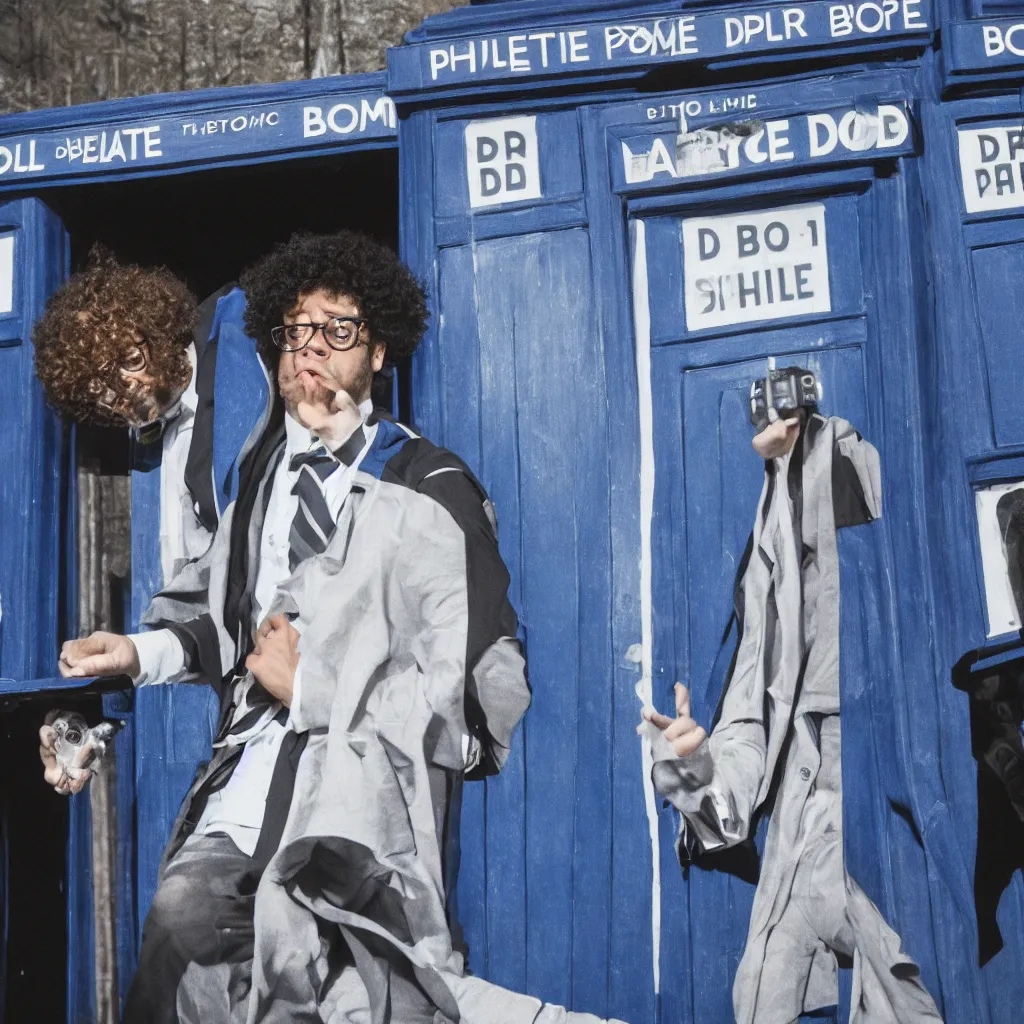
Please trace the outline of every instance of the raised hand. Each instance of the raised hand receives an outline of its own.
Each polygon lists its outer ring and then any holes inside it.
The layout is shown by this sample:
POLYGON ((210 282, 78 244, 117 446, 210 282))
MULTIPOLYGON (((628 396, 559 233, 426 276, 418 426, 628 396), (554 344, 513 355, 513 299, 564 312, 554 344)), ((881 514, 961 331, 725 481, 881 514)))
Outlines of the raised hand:
POLYGON ((326 403, 307 397, 297 403, 296 414, 298 420, 323 442, 329 448, 334 450, 344 442, 360 423, 359 408, 347 391, 340 390, 332 393, 328 392, 331 396, 326 403))
POLYGON ((98 631, 83 639, 67 641, 62 646, 58 668, 63 677, 88 677, 95 676, 128 675, 134 678, 140 674, 140 664, 137 650, 133 642, 126 636, 98 631))
POLYGON ((651 708, 643 708, 642 713, 643 719, 663 731, 664 739, 669 742, 677 756, 684 757, 694 753, 705 741, 707 737, 706 730, 697 724, 690 714, 690 699, 688 689, 680 683, 675 683, 676 719, 664 715, 651 708))
POLYGON ((803 419, 799 416, 787 419, 778 418, 754 436, 752 444, 756 452, 765 460, 783 456, 792 450, 800 431, 803 419))

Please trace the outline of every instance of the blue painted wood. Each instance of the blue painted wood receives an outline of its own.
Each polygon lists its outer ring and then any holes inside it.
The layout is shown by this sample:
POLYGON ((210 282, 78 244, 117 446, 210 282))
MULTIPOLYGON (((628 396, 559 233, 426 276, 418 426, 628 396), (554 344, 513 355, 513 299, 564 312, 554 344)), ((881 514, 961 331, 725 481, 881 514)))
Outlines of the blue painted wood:
MULTIPOLYGON (((941 634, 950 648, 949 621, 959 611, 951 594, 979 597, 970 536, 972 509, 963 460, 956 475, 934 464, 933 454, 950 424, 933 434, 942 382, 930 344, 937 317, 929 297, 931 268, 961 229, 934 228, 935 209, 959 217, 958 175, 949 127, 934 123, 936 68, 929 59, 895 74, 854 69, 822 78, 736 87, 731 94, 764 96, 766 109, 788 118, 881 96, 933 105, 920 118, 926 145, 939 145, 945 167, 924 179, 908 148, 882 172, 794 175, 799 168, 775 169, 749 187, 676 180, 635 208, 648 214, 674 205, 705 213, 831 195, 833 314, 754 332, 744 328, 716 331, 688 342, 687 360, 694 376, 779 351, 800 352, 794 332, 805 331, 806 352, 828 349, 818 359, 842 359, 845 414, 860 418, 882 452, 887 500, 885 526, 850 536, 848 562, 877 585, 853 590, 844 610, 851 635, 843 658, 877 682, 851 692, 850 712, 877 724, 875 772, 850 790, 850 804, 871 823, 856 856, 874 855, 865 883, 903 936, 950 1020, 997 1020, 1012 1000, 973 963, 971 885, 974 768, 965 737, 966 712, 948 684, 948 667, 921 638, 941 634), (945 583, 952 570, 940 555, 952 547, 971 571, 965 591, 945 583), (939 542, 934 523, 954 516, 959 534, 943 525, 939 542), (861 641, 880 634, 889 641, 875 650, 861 641), (701 196, 690 205, 681 190, 697 188, 701 196)), ((729 1019, 730 956, 741 950, 744 920, 716 928, 724 914, 704 912, 690 900, 694 884, 678 878, 668 842, 661 844, 663 919, 678 929, 663 928, 661 1008, 654 999, 650 973, 650 864, 635 747, 628 749, 623 733, 612 733, 612 747, 600 771, 612 771, 614 849, 609 855, 614 903, 629 910, 616 914, 606 967, 611 1011, 628 1019, 729 1019), (672 971, 676 963, 699 964, 701 969, 672 971)), ((673 120, 691 97, 703 117, 722 94, 697 90, 597 106, 581 99, 589 260, 578 269, 580 287, 591 276, 607 380, 608 451, 612 494, 622 496, 637 477, 635 382, 623 202, 607 193, 623 139, 652 135, 645 121, 673 120)), ((449 266, 437 306, 445 324, 418 360, 413 398, 440 423, 454 396, 438 386, 438 370, 477 345, 477 329, 455 305, 488 303, 479 261, 471 267, 435 245, 482 244, 478 228, 501 215, 505 223, 486 226, 488 240, 505 231, 523 244, 536 230, 559 230, 536 209, 466 215, 464 234, 457 226, 462 169, 434 174, 430 199, 446 212, 433 224, 414 181, 432 166, 430 116, 413 113, 403 134, 404 202, 416 199, 418 209, 402 214, 408 255, 429 279, 437 265, 449 266), (454 279, 471 271, 472 285, 454 279)), ((975 348, 956 386, 972 410, 962 427, 976 442, 956 450, 986 451, 987 388, 978 380, 978 330, 962 315, 972 304, 969 270, 959 256, 944 289, 958 312, 940 332, 975 348)), ((637 523, 635 505, 612 501, 612 636, 638 640, 637 523)), ((661 286, 651 292, 659 359, 667 359, 683 337, 678 231, 666 227, 663 253, 675 237, 676 253, 658 263, 661 286)), ((458 33, 509 34, 510 12, 488 8, 444 16, 417 33, 416 40, 469 42, 458 33)), ((656 373, 656 386, 681 409, 663 443, 699 437, 703 419, 681 404, 676 376, 656 373)), ((462 95, 464 120, 546 109, 541 99, 487 109, 478 86, 462 95)), ((636 721, 629 669, 616 684, 616 716, 636 721)), ((530 6, 531 25, 555 25, 560 12, 550 4, 530 6)), ((655 623, 678 644, 678 605, 655 623)), ((736 394, 736 410, 714 407, 713 422, 737 417, 742 427, 742 394, 736 394)), ((1015 896, 1003 907, 1016 949, 1015 896)), ((683 510, 673 523, 682 532, 701 517, 683 510)), ((719 632, 700 627, 696 641, 714 647, 719 632)), ((723 894, 723 908, 747 898, 739 888, 723 894)), ((481 352, 481 375, 503 365, 481 352)), ((655 564, 667 565, 665 545, 655 538, 655 564)), ((527 748, 536 716, 555 712, 534 706, 527 728, 527 748)), ((716 489, 708 483, 693 500, 710 500, 716 489)), ((708 588, 733 574, 708 572, 708 588)), ((849 1006, 847 977, 838 1018, 849 1006)), ((446 111, 443 133, 459 123, 446 111)), ((731 486, 718 501, 739 498, 731 486)), ((746 539, 748 511, 737 542, 746 539)), ((754 497, 760 479, 754 459, 754 497)), ((977 612, 965 608, 965 626, 977 612)))
POLYGON ((1021 317, 1024 312, 1024 302, 1018 289, 1007 290, 1007 283, 1019 279, 1024 271, 1024 243, 1018 242, 973 249, 971 258, 988 378, 991 413, 996 445, 1001 446, 1024 443, 1024 412, 1018 399, 1024 390, 1024 374, 1016 357, 1024 335, 1021 317))
MULTIPOLYGON (((67 269, 67 243, 61 221, 37 199, 26 199, 0 205, 4 236, 13 236, 10 309, 0 314, 0 332, 5 340, 0 350, 0 371, 6 384, 5 400, 0 405, 0 509, 4 524, 0 556, 0 600, 3 609, 0 624, 0 676, 17 681, 47 676, 56 669, 58 623, 63 612, 61 588, 63 561, 66 438, 57 417, 46 407, 41 389, 33 377, 30 330, 50 294, 62 281, 67 269)), ((6 960, 7 940, 18 942, 18 936, 8 936, 5 924, 2 955, 6 960)), ((22 886, 29 881, 4 876, 4 884, 22 886)))
POLYGON ((851 107, 823 108, 796 116, 774 116, 757 119, 760 126, 746 141, 722 137, 717 126, 740 118, 752 119, 757 109, 712 112, 692 119, 686 116, 686 104, 681 111, 687 123, 687 133, 692 137, 688 161, 681 164, 676 150, 680 129, 678 113, 673 124, 645 125, 643 131, 616 136, 621 149, 621 159, 611 158, 615 191, 631 194, 669 183, 698 187, 710 177, 762 177, 777 171, 785 163, 787 172, 821 168, 909 155, 915 151, 912 113, 903 99, 890 103, 859 103, 851 107), (866 129, 865 118, 878 119, 874 129, 866 129), (701 122, 709 122, 698 139, 694 134, 701 131, 701 122))
POLYGON ((66 271, 66 242, 61 223, 43 204, 33 199, 0 205, 0 221, 14 238, 12 311, 0 315, 5 335, 14 343, 0 349, 0 367, 16 398, 0 404, 0 435, 5 439, 0 455, 0 508, 5 510, 5 542, 0 547, 0 595, 3 602, 2 643, 0 647, 0 675, 15 679, 41 678, 55 667, 62 547, 61 473, 65 441, 58 418, 47 408, 32 369, 33 349, 29 341, 30 328, 66 271))
POLYGON ((237 496, 239 463, 239 455, 263 414, 269 395, 269 385, 263 368, 256 354, 256 343, 244 333, 243 322, 246 296, 237 288, 218 302, 210 337, 217 337, 217 362, 214 386, 214 448, 213 469, 218 506, 222 511, 237 496))
POLYGON ((479 846, 469 787, 463 821, 463 862, 460 896, 475 969, 506 985, 601 1009, 603 998, 592 982, 594 966, 606 963, 609 934, 609 903, 584 896, 595 881, 609 891, 608 860, 592 845, 607 835, 611 806, 605 786, 589 785, 586 796, 572 782, 583 751, 588 763, 606 749, 610 729, 608 690, 599 673, 589 675, 586 688, 595 713, 576 724, 581 682, 575 642, 566 649, 562 637, 577 634, 584 604, 595 651, 608 644, 606 586, 590 587, 591 573, 607 574, 604 560, 550 577, 539 571, 546 551, 575 547, 578 529, 595 529, 594 549, 601 547, 601 519, 586 523, 570 510, 606 493, 606 487, 592 490, 600 475, 572 468, 583 449, 553 445, 552 436, 588 437, 588 449, 600 467, 604 436, 597 413, 583 425, 565 421, 561 402, 548 386, 551 376, 583 380, 588 341, 586 293, 574 294, 575 270, 588 257, 583 232, 569 230, 441 251, 437 263, 439 299, 445 310, 439 329, 443 408, 460 410, 459 418, 445 417, 444 440, 473 461, 482 444, 486 454, 477 470, 497 505, 505 556, 512 572, 512 601, 521 608, 531 668, 547 685, 543 693, 535 685, 535 710, 541 708, 536 735, 525 729, 526 773, 518 762, 521 742, 501 777, 487 782, 484 861, 474 866, 469 857, 479 846), (509 477, 510 466, 539 464, 542 451, 552 459, 543 479, 509 477), (478 893, 483 866, 486 870, 485 904, 477 903, 486 925, 475 922, 469 893, 478 893), (569 505, 564 515, 543 514, 530 525, 531 511, 549 507, 556 498, 569 505), (537 580, 530 592, 519 594, 521 578, 537 580), (552 349, 552 337, 575 340, 552 349), (529 777, 537 778, 534 798, 528 795, 529 777), (478 389, 473 384, 477 364, 482 368, 478 389), (481 931, 488 956, 479 955, 481 931))
MULTIPOLYGON (((610 513, 609 592, 611 610, 612 676, 612 736, 608 758, 600 770, 610 772, 611 830, 614 840, 606 854, 610 878, 611 932, 606 970, 609 1014, 627 1020, 655 1020, 659 1010, 654 984, 652 872, 648 818, 645 809, 640 754, 631 736, 637 720, 638 704, 634 689, 640 675, 635 659, 628 656, 641 639, 639 616, 640 572, 639 551, 639 503, 636 499, 639 476, 639 452, 637 444, 636 364, 632 341, 631 304, 623 293, 629 262, 629 241, 622 232, 623 212, 620 203, 609 194, 604 178, 590 170, 604 164, 607 143, 597 110, 583 110, 581 121, 592 251, 601 255, 590 262, 595 311, 602 343, 601 367, 606 381, 608 466, 611 501, 610 513)), ((683 917, 689 912, 684 900, 674 905, 674 912, 683 917)), ((689 975, 665 982, 689 986, 689 975)))
MULTIPOLYGON (((582 191, 582 170, 578 150, 573 146, 564 146, 565 140, 573 137, 577 131, 575 110, 564 110, 537 115, 538 148, 545 152, 558 148, 564 150, 561 159, 547 161, 544 167, 543 180, 544 202, 554 202, 579 197, 582 191)), ((435 180, 442 180, 456 169, 462 170, 466 165, 465 121, 459 120, 439 122, 435 133, 434 159, 435 163, 435 180)), ((436 190, 435 218, 465 217, 469 206, 469 192, 465 172, 458 175, 458 183, 446 182, 445 186, 436 190)), ((516 204, 506 204, 501 209, 502 213, 515 208, 516 204)), ((476 218, 488 212, 477 210, 476 218)))
MULTIPOLYGON (((742 943, 750 887, 730 879, 680 875, 672 857, 673 816, 659 815, 661 994, 655 993, 652 965, 653 868, 635 726, 637 665, 625 655, 640 638, 638 402, 631 301, 629 216, 645 218, 659 286, 651 288, 656 400, 655 695, 665 707, 676 675, 701 686, 719 634, 737 544, 744 542, 760 476, 747 442, 741 386, 768 353, 813 355, 827 380, 841 382, 842 407, 881 449, 886 501, 884 525, 844 535, 844 566, 862 581, 844 600, 844 662, 866 680, 846 705, 875 750, 875 769, 848 790, 848 804, 867 825, 849 841, 865 881, 916 957, 949 1022, 1013 1022, 1024 1004, 1024 884, 1017 878, 999 909, 1007 948, 982 970, 977 969, 971 889, 976 811, 965 698, 948 684, 951 666, 966 651, 987 646, 972 486, 1016 477, 1021 448, 1015 343, 1024 218, 1019 210, 966 216, 958 179, 956 127, 1020 123, 1019 54, 984 54, 987 7, 954 3, 900 7, 893 31, 834 37, 821 29, 831 4, 804 4, 808 37, 770 41, 767 30, 729 48, 726 20, 761 14, 721 4, 690 12, 637 1, 520 2, 473 5, 431 19, 392 55, 389 82, 400 105, 402 252, 429 287, 433 324, 412 371, 414 418, 427 435, 464 454, 496 500, 514 601, 523 618, 536 700, 502 777, 466 787, 459 897, 474 970, 518 989, 633 1021, 728 1021, 730 980, 742 943), (829 201, 833 313, 768 326, 685 332, 678 219, 824 197, 829 201), (788 121, 797 159, 688 179, 659 168, 649 181, 625 182, 623 140, 636 156, 660 139, 670 151, 680 111, 694 128, 741 116, 788 121), (464 124, 522 113, 539 117, 543 195, 534 201, 472 212, 467 207, 464 124), (820 172, 800 142, 807 114, 905 102, 915 121, 914 140, 820 172), (905 28, 908 13, 943 28, 943 54, 927 50, 933 29, 905 28), (708 79, 729 65, 729 85, 671 90, 673 81, 708 79), (974 81, 1003 95, 942 99, 942 87, 970 88, 974 81), (684 51, 689 18, 701 53, 684 51), (700 446, 709 429, 719 440, 710 456, 700 446)), ((157 97, 3 118, 1 189, 165 173, 395 144, 379 76, 157 97), (118 129, 126 159, 109 155, 118 129), (257 124, 231 130, 243 110, 257 124)), ((202 690, 144 691, 119 745, 134 744, 137 848, 127 836, 132 788, 118 790, 127 831, 118 866, 128 888, 137 867, 138 897, 120 905, 123 984, 171 817, 209 736, 211 704, 202 690)), ((69 1003, 84 1021, 91 1005, 87 824, 81 802, 72 803, 69 1003)), ((139 462, 133 479, 134 619, 158 584, 156 471, 139 462)), ((57 636, 17 632, 5 589, 0 676, 44 678, 53 664, 9 668, 12 644, 53 657, 57 636)), ((32 401, 23 340, 32 318, 0 319, 0 359, 17 365, 32 401)), ((48 505, 37 508, 27 529, 47 529, 48 505)), ((50 458, 44 429, 33 464, 50 458)), ((0 544, 0 591, 4 559, 25 555, 0 544)), ((6 473, 0 487, 25 486, 6 473)))
MULTIPOLYGON (((887 253, 885 261, 880 261, 877 273, 878 287, 872 287, 871 293, 877 296, 880 291, 886 293, 889 306, 895 305, 898 315, 894 317, 891 311, 888 318, 891 328, 887 330, 880 325, 885 321, 885 306, 872 310, 873 315, 870 321, 882 341, 874 350, 886 353, 877 361, 883 364, 891 363, 891 369, 883 379, 901 381, 906 380, 908 365, 912 365, 913 353, 903 347, 902 358, 895 355, 892 343, 893 335, 892 328, 896 328, 896 337, 912 335, 914 310, 906 308, 909 304, 903 299, 904 308, 900 310, 897 295, 906 292, 906 288, 889 284, 894 280, 907 280, 909 276, 909 267, 905 272, 905 277, 894 276, 892 272, 892 254, 901 250, 904 240, 898 232, 894 231, 886 236, 886 245, 874 245, 862 244, 863 251, 869 254, 883 252, 887 253), (911 363, 906 360, 909 354, 911 363)), ((937 990, 937 973, 928 947, 927 934, 931 928, 926 915, 923 919, 921 913, 922 907, 920 902, 909 896, 914 890, 913 882, 920 877, 920 872, 922 867, 919 854, 915 857, 912 849, 910 862, 900 852, 901 848, 916 846, 916 840, 908 842, 912 837, 899 838, 900 825, 898 821, 888 824, 891 830, 888 848, 891 856, 898 858, 902 856, 903 860, 902 866, 894 869, 902 880, 897 889, 900 899, 904 904, 902 916, 897 913, 895 919, 901 921, 900 927, 908 946, 922 963, 926 976, 936 980, 933 984, 933 990, 937 990), (923 937, 919 935, 915 938, 915 933, 919 931, 918 922, 926 929, 923 937)), ((883 465, 886 469, 886 479, 900 481, 887 489, 887 494, 896 494, 905 493, 905 482, 908 472, 911 477, 916 474, 912 458, 908 459, 907 447, 902 436, 899 442, 883 447, 883 465), (895 478, 893 474, 894 458, 886 458, 887 455, 895 457, 896 469, 895 478), (904 472, 900 473, 901 463, 906 464, 904 472)), ((886 235, 883 226, 892 225, 903 226, 910 220, 897 204, 890 209, 886 209, 884 214, 871 217, 862 217, 866 233, 886 235)), ((965 907, 966 883, 969 877, 964 864, 955 862, 951 865, 947 863, 945 867, 954 871, 957 877, 956 884, 962 894, 954 901, 969 913, 969 906, 965 907)), ((916 793, 918 799, 934 818, 936 809, 943 806, 942 804, 929 804, 926 795, 929 781, 926 777, 914 779, 915 784, 912 788, 916 793)), ((945 909, 949 903, 948 883, 938 876, 932 882, 932 898, 938 906, 945 909)), ((918 546, 913 537, 920 537, 921 527, 919 523, 911 525, 900 549, 904 564, 908 561, 905 552, 910 548, 918 546)), ((942 963, 950 965, 950 971, 956 970, 952 964, 969 959, 969 955, 965 957, 962 951, 951 951, 948 938, 944 944, 942 963)), ((971 977, 960 977, 954 987, 962 998, 965 994, 969 999, 972 986, 971 977)), ((919 742, 928 746, 934 752, 934 733, 929 734, 929 730, 926 724, 924 730, 916 730, 919 742)), ((927 702, 927 692, 914 693, 913 705, 915 718, 921 720, 922 699, 927 702)), ((939 848, 934 854, 939 862, 947 860, 941 848, 945 840, 941 835, 932 840, 939 848)), ((961 746, 954 752, 954 759, 969 764, 966 758, 966 746, 961 746)), ((909 663, 915 659, 912 647, 903 651, 903 659, 909 663)), ((879 578, 884 579, 891 578, 895 567, 886 567, 879 578)), ((687 523, 696 524, 701 521, 702 516, 690 515, 684 518, 687 523)), ((715 487, 698 488, 698 493, 709 496, 714 494, 715 487)), ((906 792, 893 794, 893 798, 900 802, 907 799, 906 792)), ((946 927, 943 938, 958 933, 958 929, 946 927)), ((895 403, 900 408, 912 407, 913 400, 911 396, 905 404, 895 403)), ((891 521, 894 506, 890 500, 886 518, 891 521)), ((900 505, 896 504, 898 522, 901 533, 904 529, 899 514, 900 505)), ((970 1015, 976 1013, 978 1008, 975 1004, 974 1009, 966 1011, 969 1016, 960 1019, 975 1019, 970 1015)), ((897 746, 906 749, 907 739, 902 739, 897 746)), ((899 909, 894 907, 890 897, 887 909, 899 909)), ((941 868, 931 868, 938 875, 942 875, 941 868)), ((905 575, 907 569, 905 564, 899 569, 905 575)), ((935 824, 947 819, 943 816, 939 816, 935 824)), ((867 626, 854 632, 864 634, 867 626)), ((878 634, 877 629, 866 634, 878 634)), ((882 630, 883 635, 888 635, 888 630, 882 630)), ((920 821, 924 816, 917 812, 920 821)), ((909 509, 915 511, 912 502, 909 509)), ((896 188, 887 184, 885 188, 896 188)), ((700 421, 702 417, 696 416, 696 420, 700 421)), ((879 900, 883 907, 886 902, 879 900)), ((898 686, 894 692, 900 693, 898 686)), ((910 740, 913 747, 914 737, 910 740)), ((887 745, 881 749, 890 749, 887 745)), ((904 254, 903 263, 907 262, 904 254)), ((913 755, 916 762, 918 755, 913 755)), ((915 803, 915 808, 921 804, 915 803)), ((976 987, 976 981, 972 984, 976 987)))
MULTIPOLYGON (((781 11, 773 11, 757 25, 744 19, 745 9, 737 8, 680 15, 670 9, 636 12, 597 21, 565 21, 530 32, 498 26, 490 33, 479 35, 468 16, 465 37, 456 29, 450 39, 420 42, 388 51, 388 94, 397 99, 429 92, 445 95, 470 86, 477 89, 514 80, 518 89, 531 82, 599 74, 617 77, 640 73, 655 65, 697 63, 722 67, 857 46, 874 49, 927 43, 931 33, 929 11, 920 2, 903 3, 896 19, 882 19, 876 27, 853 16, 847 26, 838 26, 828 3, 811 0, 792 10, 800 12, 787 22, 781 11)), ((449 19, 445 25, 454 29, 457 19, 449 19)))
POLYGON ((539 202, 528 208, 504 209, 491 213, 480 213, 472 217, 465 216, 439 219, 436 225, 436 237, 439 245, 452 245, 464 243, 471 239, 481 240, 503 238, 519 234, 526 234, 539 230, 557 230, 580 226, 586 223, 586 211, 583 203, 576 198, 563 201, 539 202))
POLYGON ((60 694, 65 693, 79 696, 85 693, 103 692, 117 687, 116 683, 106 678, 92 678, 70 679, 57 676, 38 679, 21 680, 17 679, 0 678, 0 695, 26 700, 35 699, 59 699, 60 694))
MULTIPOLYGON (((922 348, 924 393, 952 395, 962 404, 962 416, 952 423, 934 400, 920 403, 927 442, 926 466, 932 491, 943 500, 923 503, 929 522, 930 556, 937 595, 958 594, 958 600, 936 600, 931 634, 936 639, 936 679, 945 682, 957 657, 985 642, 985 619, 975 538, 977 529, 968 470, 985 453, 994 453, 994 413, 1005 416, 1009 410, 993 408, 985 357, 981 315, 973 296, 961 283, 972 280, 970 230, 964 229, 955 133, 956 123, 1002 117, 1012 122, 1020 117, 1020 99, 1016 94, 922 108, 925 133, 937 142, 923 158, 921 170, 926 192, 947 197, 945 202, 927 204, 936 243, 929 270, 935 281, 931 292, 936 305, 931 323, 937 343, 922 348)), ((953 828, 942 849, 946 878, 959 883, 947 904, 937 906, 937 940, 946 939, 957 964, 953 935, 965 923, 973 929, 970 889, 975 840, 976 803, 974 766, 959 753, 967 748, 967 710, 961 695, 947 686, 938 687, 938 735, 943 756, 939 770, 953 828), (961 924, 945 907, 956 908, 961 924)), ((940 951, 945 983, 962 1020, 974 1011, 977 1019, 1003 1022, 1016 1019, 1023 996, 1019 971, 1014 970, 1024 956, 1024 935, 1014 918, 1019 920, 1022 886, 1018 875, 1004 896, 1000 914, 1011 924, 1004 931, 1005 948, 979 974, 971 964, 950 972, 940 951), (964 994, 975 991, 973 1007, 964 1001, 964 994)), ((1003 281, 1006 292, 997 302, 1008 302, 1010 282, 1003 281)), ((973 943, 970 929, 963 934, 973 943)))
MULTIPOLYGON (((451 310, 441 327, 442 336, 452 335, 454 343, 446 348, 446 407, 460 413, 451 417, 445 435, 448 442, 479 475, 483 475, 480 453, 480 401, 478 340, 474 322, 474 304, 472 294, 472 251, 468 248, 444 250, 438 265, 438 288, 451 310)), ((486 974, 489 954, 487 873, 488 867, 486 832, 488 783, 469 783, 464 788, 461 823, 461 858, 456 896, 457 916, 462 926, 473 970, 486 974)), ((504 533, 499 522, 499 535, 504 533)))
POLYGON ((277 85, 201 91, 85 105, 66 111, 39 111, 0 118, 0 190, 126 176, 335 152, 348 148, 394 145, 396 118, 393 102, 383 94, 383 75, 375 74, 277 85))
POLYGON ((1006 87, 1013 88, 1013 82, 1019 78, 1024 62, 1024 26, 1018 12, 1009 11, 1010 16, 947 22, 943 27, 945 56, 944 69, 949 84, 995 82, 1002 80, 1006 87))

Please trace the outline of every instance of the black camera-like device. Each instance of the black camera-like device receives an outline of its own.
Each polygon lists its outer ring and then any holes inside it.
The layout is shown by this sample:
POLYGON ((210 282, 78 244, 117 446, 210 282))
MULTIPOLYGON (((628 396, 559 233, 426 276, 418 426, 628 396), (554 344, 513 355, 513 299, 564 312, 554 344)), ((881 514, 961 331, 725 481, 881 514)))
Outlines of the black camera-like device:
POLYGON ((752 382, 750 390, 750 422, 759 432, 773 420, 768 411, 773 408, 781 419, 792 418, 800 409, 815 410, 822 395, 821 386, 812 371, 796 366, 777 369, 770 369, 766 377, 752 382))

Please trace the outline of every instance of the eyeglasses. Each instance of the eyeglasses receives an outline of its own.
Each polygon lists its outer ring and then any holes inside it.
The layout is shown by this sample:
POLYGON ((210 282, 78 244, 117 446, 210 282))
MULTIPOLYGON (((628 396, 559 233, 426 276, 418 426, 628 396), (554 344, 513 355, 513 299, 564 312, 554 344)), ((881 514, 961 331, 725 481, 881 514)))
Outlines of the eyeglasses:
POLYGON ((90 381, 87 386, 88 392, 98 407, 109 414, 122 415, 136 399, 139 391, 143 389, 143 383, 136 375, 144 372, 149 364, 145 341, 129 348, 114 365, 106 364, 99 367, 100 376, 90 381))
POLYGON ((120 368, 126 373, 139 373, 148 368, 148 359, 146 347, 147 343, 144 341, 137 345, 131 347, 124 355, 122 359, 120 368))
POLYGON ((344 317, 331 317, 326 323, 301 323, 279 326, 271 329, 271 336, 275 345, 284 352, 296 352, 305 348, 320 331, 329 347, 339 351, 349 350, 359 343, 360 330, 367 322, 364 318, 344 317))

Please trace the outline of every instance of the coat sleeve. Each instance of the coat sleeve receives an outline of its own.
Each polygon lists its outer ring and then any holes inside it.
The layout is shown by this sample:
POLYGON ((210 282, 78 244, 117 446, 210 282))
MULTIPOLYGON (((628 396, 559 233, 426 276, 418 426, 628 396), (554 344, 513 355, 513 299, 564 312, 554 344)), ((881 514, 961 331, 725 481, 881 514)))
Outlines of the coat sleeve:
POLYGON ((723 718, 698 750, 687 757, 677 757, 659 730, 651 729, 653 758, 652 779, 655 787, 680 813, 680 854, 686 853, 686 859, 734 846, 748 839, 765 765, 765 732, 760 721, 740 718, 728 719, 723 718))
MULTIPOLYGON (((734 846, 748 840, 766 769, 767 740, 764 719, 763 680, 758 668, 762 653, 760 619, 764 611, 740 588, 745 603, 744 630, 740 638, 736 659, 720 708, 718 719, 707 741, 691 755, 678 758, 660 731, 649 725, 653 759, 652 780, 656 788, 680 813, 680 855, 690 858, 734 846)), ((760 559, 752 559, 746 575, 762 570, 760 559)))
POLYGON ((838 426, 832 465, 832 487, 835 523, 837 528, 866 524, 882 516, 880 464, 877 450, 844 420, 843 425, 838 426))
MULTIPOLYGON (((707 741, 690 756, 678 758, 659 730, 647 725, 653 755, 652 780, 655 787, 680 813, 679 856, 690 861, 696 856, 736 846, 749 838, 765 775, 767 755, 762 639, 770 612, 761 596, 766 590, 770 571, 759 554, 759 529, 757 525, 741 564, 734 594, 738 638, 735 655, 724 687, 715 722, 707 741)), ((761 523, 763 509, 771 494, 770 477, 766 479, 755 522, 761 523)))
POLYGON ((186 671, 179 681, 218 684, 233 665, 235 658, 235 642, 226 632, 220 611, 224 606, 233 508, 229 508, 219 524, 209 548, 200 558, 186 564, 180 571, 153 599, 140 621, 143 625, 152 629, 170 629, 179 640, 185 653, 186 671))
POLYGON ((448 513, 461 533, 468 612, 466 632, 464 706, 466 723, 479 748, 480 755, 466 772, 470 780, 499 772, 509 755, 512 733, 529 706, 531 698, 521 644, 518 638, 519 620, 507 596, 511 577, 499 551, 496 521, 492 505, 479 484, 459 462, 426 477, 417 490, 434 501, 448 513))

